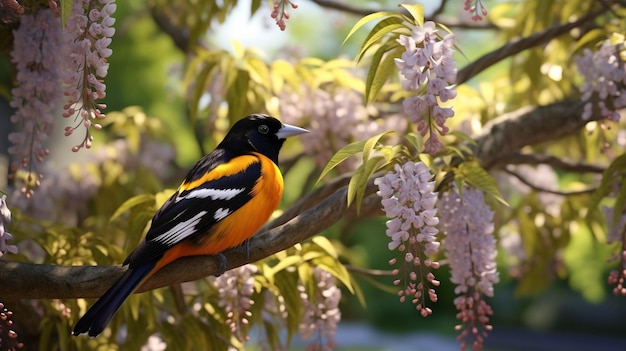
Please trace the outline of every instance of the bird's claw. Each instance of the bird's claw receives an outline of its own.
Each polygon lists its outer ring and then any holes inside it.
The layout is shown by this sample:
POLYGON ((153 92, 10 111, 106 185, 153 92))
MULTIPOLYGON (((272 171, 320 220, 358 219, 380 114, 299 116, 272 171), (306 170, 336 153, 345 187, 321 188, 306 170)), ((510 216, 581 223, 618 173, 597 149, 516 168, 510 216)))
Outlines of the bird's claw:
POLYGON ((218 269, 216 274, 214 275, 217 277, 221 276, 227 269, 228 265, 228 261, 226 257, 223 253, 218 253, 217 256, 219 262, 218 265, 218 269))

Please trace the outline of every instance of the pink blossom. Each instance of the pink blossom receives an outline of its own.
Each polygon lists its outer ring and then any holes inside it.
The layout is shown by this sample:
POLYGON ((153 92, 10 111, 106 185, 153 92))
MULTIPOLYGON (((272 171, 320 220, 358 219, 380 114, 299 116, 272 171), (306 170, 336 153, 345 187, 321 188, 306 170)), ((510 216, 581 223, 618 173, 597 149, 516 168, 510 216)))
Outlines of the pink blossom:
POLYGON ((335 279, 332 274, 319 267, 315 267, 313 271, 313 277, 316 284, 313 292, 309 292, 300 282, 298 288, 304 312, 299 325, 299 329, 302 340, 309 343, 307 350, 329 351, 335 349, 335 343, 334 339, 336 334, 338 324, 341 319, 341 312, 339 308, 339 303, 341 299, 341 290, 337 287, 335 279))
POLYGON ((418 127, 418 132, 424 137, 428 136, 423 150, 433 155, 440 151, 443 145, 440 141, 438 135, 445 135, 449 129, 444 125, 446 119, 454 116, 453 109, 440 107, 439 102, 447 102, 457 96, 453 85, 456 80, 456 62, 452 59, 454 38, 453 34, 446 34, 442 39, 439 35, 434 22, 428 21, 423 27, 415 26, 412 30, 412 36, 400 35, 398 42, 405 47, 405 51, 395 62, 403 78, 401 82, 403 89, 417 94, 404 100, 403 107, 405 112, 418 127))
POLYGON ((457 329, 462 330, 460 337, 464 339, 469 338, 473 340, 473 349, 480 349, 486 332, 492 328, 488 323, 489 317, 492 313, 491 308, 484 300, 484 296, 492 297, 494 293, 493 285, 499 281, 499 277, 495 259, 497 254, 495 238, 493 234, 493 213, 485 203, 482 191, 472 188, 465 188, 461 196, 454 185, 451 190, 443 194, 439 204, 442 231, 445 236, 443 244, 451 271, 451 281, 456 284, 455 293, 459 295, 455 300, 455 304, 459 312, 457 316, 462 325, 457 329))
POLYGON ((576 63, 579 71, 586 81, 578 88, 582 94, 582 100, 586 102, 583 111, 582 117, 586 120, 591 119, 594 111, 594 104, 598 111, 601 117, 615 122, 619 121, 619 113, 616 111, 626 107, 626 64, 619 58, 621 45, 614 45, 607 39, 598 50, 594 52, 586 48, 581 56, 576 57, 576 63))
POLYGON ((228 271, 215 279, 215 285, 218 291, 219 297, 219 301, 218 305, 224 309, 226 318, 225 322, 229 327, 232 333, 241 341, 246 341, 248 336, 242 328, 250 323, 251 314, 250 309, 254 302, 251 298, 254 292, 254 277, 258 270, 257 266, 248 264, 228 271))
POLYGON ((285 9, 287 5, 290 5, 292 9, 297 9, 299 5, 289 0, 279 0, 274 3, 273 11, 271 13, 271 17, 275 20, 281 31, 284 31, 286 28, 286 20, 289 19, 289 14, 285 9))
POLYGON ((9 148, 9 152, 14 158, 11 168, 12 176, 19 176, 19 171, 24 171, 25 176, 17 179, 23 182, 21 192, 27 197, 31 196, 34 188, 38 187, 42 175, 37 169, 37 164, 42 163, 50 151, 44 145, 54 126, 54 116, 59 98, 57 67, 61 64, 61 56, 48 53, 58 53, 61 49, 61 28, 59 18, 55 17, 53 9, 44 9, 32 14, 26 14, 21 17, 20 26, 14 33, 14 46, 11 57, 17 71, 17 85, 11 92, 12 98, 10 105, 16 109, 15 114, 11 116, 11 120, 16 126, 17 131, 9 135, 9 140, 13 143, 9 148))
POLYGON ((73 151, 77 151, 84 147, 90 149, 93 139, 90 130, 91 126, 96 129, 102 128, 99 124, 93 123, 93 119, 101 119, 106 116, 100 111, 107 106, 95 101, 106 97, 106 85, 102 82, 108 72, 109 65, 106 59, 111 56, 112 50, 108 47, 115 32, 112 26, 116 20, 110 16, 117 10, 114 0, 75 0, 73 4, 72 11, 67 21, 64 33, 64 53, 67 59, 63 60, 64 81, 65 89, 64 94, 67 98, 64 108, 65 112, 63 116, 75 120, 74 125, 65 128, 65 135, 69 136, 82 125, 85 129, 85 135, 82 142, 72 148, 73 151))
POLYGON ((408 162, 401 166, 396 164, 393 171, 380 178, 376 178, 374 182, 379 188, 378 195, 382 198, 381 203, 388 219, 386 233, 391 240, 388 245, 389 250, 393 251, 397 250, 400 258, 392 259, 389 264, 395 265, 400 262, 399 269, 393 270, 403 278, 395 280, 393 284, 403 286, 399 293, 400 302, 404 302, 408 299, 412 302, 424 317, 430 315, 432 311, 427 305, 427 299, 432 302, 436 302, 437 296, 432 286, 437 286, 439 282, 434 279, 432 270, 438 268, 438 263, 431 260, 427 257, 438 253, 439 243, 436 238, 438 231, 436 227, 439 223, 435 206, 437 195, 434 191, 435 182, 431 181, 432 175, 426 165, 421 162, 408 162))
POLYGON ((465 0, 464 3, 464 10, 469 12, 472 13, 472 17, 471 17, 473 21, 480 21, 484 18, 482 17, 487 15, 487 10, 483 5, 481 0, 465 0))

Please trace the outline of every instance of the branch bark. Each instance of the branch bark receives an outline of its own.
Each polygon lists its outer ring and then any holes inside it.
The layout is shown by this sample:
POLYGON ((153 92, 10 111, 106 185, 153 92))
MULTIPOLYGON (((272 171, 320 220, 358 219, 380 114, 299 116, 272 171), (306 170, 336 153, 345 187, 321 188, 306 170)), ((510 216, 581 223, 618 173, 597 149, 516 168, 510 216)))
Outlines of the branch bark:
MULTIPOLYGON (((126 268, 121 266, 61 266, 14 262, 0 261, 0 295, 4 301, 21 299, 84 298, 93 298, 101 296, 123 273, 126 268)), ((294 245, 320 232, 340 219, 347 210, 347 189, 343 187, 326 198, 317 205, 279 226, 256 235, 250 241, 250 251, 249 258, 244 247, 240 247, 229 250, 224 253, 229 263, 228 270, 252 262, 257 261, 294 245)), ((163 268, 140 287, 138 292, 147 291, 172 284, 195 280, 213 275, 217 272, 219 262, 216 256, 195 256, 182 258, 163 268)))

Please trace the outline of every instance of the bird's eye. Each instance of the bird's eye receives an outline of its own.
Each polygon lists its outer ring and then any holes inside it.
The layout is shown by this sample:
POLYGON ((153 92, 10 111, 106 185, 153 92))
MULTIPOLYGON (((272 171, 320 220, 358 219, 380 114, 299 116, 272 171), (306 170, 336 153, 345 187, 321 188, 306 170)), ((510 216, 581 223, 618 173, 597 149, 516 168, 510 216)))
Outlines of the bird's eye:
POLYGON ((263 134, 267 134, 269 132, 269 128, 268 126, 263 124, 264 125, 260 125, 258 128, 259 133, 263 134))

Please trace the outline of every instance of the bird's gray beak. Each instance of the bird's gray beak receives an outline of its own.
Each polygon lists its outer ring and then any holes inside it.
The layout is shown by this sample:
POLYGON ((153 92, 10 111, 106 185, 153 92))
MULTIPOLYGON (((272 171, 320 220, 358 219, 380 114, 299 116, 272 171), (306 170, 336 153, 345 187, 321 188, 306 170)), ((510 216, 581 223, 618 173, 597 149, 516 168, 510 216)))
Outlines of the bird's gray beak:
POLYGON ((305 129, 287 124, 283 124, 281 128, 276 132, 276 136, 280 139, 284 139, 288 137, 306 133, 309 133, 309 131, 305 129))

